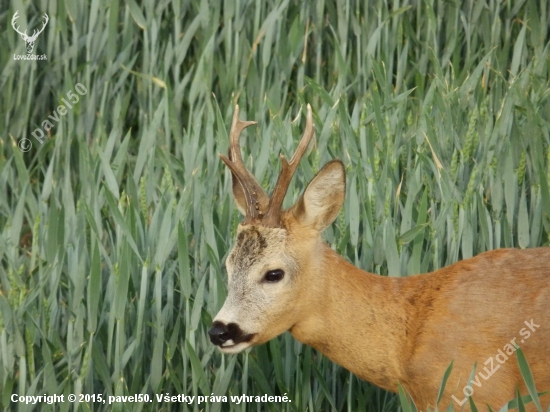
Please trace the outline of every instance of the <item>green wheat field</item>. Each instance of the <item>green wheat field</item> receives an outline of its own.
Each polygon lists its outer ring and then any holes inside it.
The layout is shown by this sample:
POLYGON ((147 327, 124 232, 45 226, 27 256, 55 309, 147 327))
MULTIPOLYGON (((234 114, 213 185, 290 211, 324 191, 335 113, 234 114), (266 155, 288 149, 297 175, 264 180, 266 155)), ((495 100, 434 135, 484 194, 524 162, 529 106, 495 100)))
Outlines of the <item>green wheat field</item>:
MULTIPOLYGON (((278 154, 292 155, 305 124, 305 104, 313 106, 316 136, 291 185, 284 206, 290 206, 319 168, 336 157, 346 164, 347 190, 344 210, 324 235, 325 240, 357 266, 383 276, 404 276, 430 271, 494 248, 548 246, 550 230, 550 0, 376 0, 368 1, 212 0, 7 0, 0 4, 0 347, 0 409, 28 411, 416 411, 405 393, 393 395, 359 379, 312 349, 297 342, 288 333, 241 355, 222 355, 209 341, 207 330, 226 297, 225 260, 241 217, 233 202, 229 172, 217 155, 227 151, 229 127, 236 102, 240 105, 242 119, 259 121, 242 135, 243 157, 264 188, 273 188, 279 169, 278 154), (32 51, 46 60, 20 60, 13 55, 26 55, 26 44, 11 26, 15 12, 21 31, 42 28, 45 12, 50 18, 32 51), (85 402, 29 405, 11 401, 13 396, 76 395, 85 402), (215 397, 246 396, 287 396, 291 402, 217 402, 215 397), (147 394, 152 402, 103 403, 96 398, 147 394), (158 401, 157 395, 207 396, 202 404, 158 401)), ((526 382, 530 372, 520 358, 526 382)))

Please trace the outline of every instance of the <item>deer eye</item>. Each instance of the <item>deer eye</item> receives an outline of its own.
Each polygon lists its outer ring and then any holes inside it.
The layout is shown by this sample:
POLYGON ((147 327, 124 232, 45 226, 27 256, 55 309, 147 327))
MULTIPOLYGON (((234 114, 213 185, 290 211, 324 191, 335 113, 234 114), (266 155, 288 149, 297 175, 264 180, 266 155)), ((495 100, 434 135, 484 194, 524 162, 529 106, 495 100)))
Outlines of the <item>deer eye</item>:
POLYGON ((283 270, 279 269, 274 269, 276 270, 271 270, 267 272, 264 276, 264 281, 273 283, 282 280, 285 274, 283 270))

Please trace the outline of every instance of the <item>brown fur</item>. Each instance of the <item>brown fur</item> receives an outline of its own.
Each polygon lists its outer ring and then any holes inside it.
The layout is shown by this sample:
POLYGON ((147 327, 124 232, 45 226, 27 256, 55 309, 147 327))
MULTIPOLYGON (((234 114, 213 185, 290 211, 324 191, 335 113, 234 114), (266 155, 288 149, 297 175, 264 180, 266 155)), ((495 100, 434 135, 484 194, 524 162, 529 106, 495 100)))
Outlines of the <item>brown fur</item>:
MULTIPOLYGON (((515 354, 501 365, 496 360, 484 366, 488 359, 497 355, 515 337, 530 365, 538 391, 550 390, 550 248, 541 248, 525 250, 505 249, 488 252, 428 274, 399 278, 378 276, 356 268, 325 245, 319 244, 315 249, 303 250, 304 255, 310 255, 309 264, 301 274, 303 281, 316 287, 303 289, 304 299, 300 320, 289 329, 296 339, 317 349, 361 378, 396 393, 400 381, 421 410, 434 409, 437 395, 446 368, 454 361, 453 368, 438 410, 446 410, 454 395, 461 402, 465 397, 463 391, 477 362, 476 371, 487 377, 484 367, 490 371, 500 365, 488 379, 476 378, 480 386, 470 383, 474 391, 472 397, 481 411, 487 403, 494 410, 498 410, 508 401, 514 398, 516 385, 520 385, 522 395, 528 394, 520 374, 515 354), (531 320, 539 326, 523 344, 519 332, 531 320)), ((541 397, 544 411, 550 405, 550 395, 541 397)), ((526 410, 536 410, 531 402, 526 410)), ((459 403, 454 403, 455 410, 460 410, 459 403)))

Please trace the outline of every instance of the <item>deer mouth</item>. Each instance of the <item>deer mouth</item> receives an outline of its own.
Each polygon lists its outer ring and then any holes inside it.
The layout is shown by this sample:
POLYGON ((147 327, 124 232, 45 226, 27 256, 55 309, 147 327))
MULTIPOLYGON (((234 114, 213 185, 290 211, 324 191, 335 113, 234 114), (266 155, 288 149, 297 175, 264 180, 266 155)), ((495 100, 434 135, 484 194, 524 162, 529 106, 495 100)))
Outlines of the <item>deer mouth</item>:
POLYGON ((252 346, 253 346, 252 340, 255 334, 248 334, 240 337, 234 340, 229 340, 219 346, 220 352, 231 354, 238 353, 252 346))
POLYGON ((211 342, 219 347, 222 352, 227 353, 237 353, 252 345, 251 341, 256 334, 252 333, 246 333, 235 323, 225 323, 221 321, 214 321, 208 333, 209 333, 211 342))

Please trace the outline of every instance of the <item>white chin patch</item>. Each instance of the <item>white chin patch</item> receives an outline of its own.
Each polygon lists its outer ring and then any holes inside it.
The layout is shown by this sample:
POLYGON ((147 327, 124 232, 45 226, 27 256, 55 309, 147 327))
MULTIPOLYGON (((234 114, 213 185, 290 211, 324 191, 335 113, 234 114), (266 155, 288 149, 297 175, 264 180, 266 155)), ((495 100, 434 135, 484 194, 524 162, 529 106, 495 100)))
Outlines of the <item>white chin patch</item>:
POLYGON ((239 353, 248 348, 251 346, 250 342, 242 342, 234 345, 232 340, 227 340, 229 341, 225 342, 223 346, 219 346, 219 350, 220 349, 222 353, 231 354, 235 354, 239 353))

